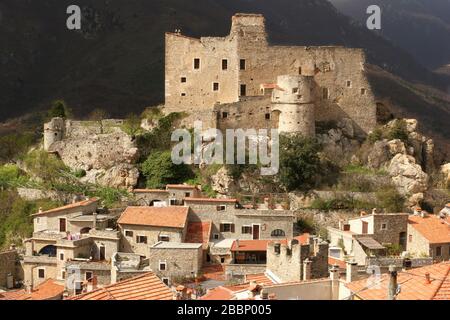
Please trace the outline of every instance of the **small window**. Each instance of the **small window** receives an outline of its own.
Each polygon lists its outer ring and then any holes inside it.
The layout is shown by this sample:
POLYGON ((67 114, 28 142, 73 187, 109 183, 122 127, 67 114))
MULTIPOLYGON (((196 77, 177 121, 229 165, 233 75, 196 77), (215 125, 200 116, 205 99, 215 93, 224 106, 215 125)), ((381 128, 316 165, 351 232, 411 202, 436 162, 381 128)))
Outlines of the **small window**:
POLYGON ((136 242, 139 243, 143 244, 147 244, 147 236, 139 236, 139 234, 136 238, 136 242))
POLYGON ((218 240, 220 236, 219 234, 215 233, 214 235, 213 233, 213 238, 214 240, 218 240))
POLYGON ((265 119, 268 120, 272 119, 271 118, 271 117, 270 113, 266 113, 265 115, 265 119))
POLYGON ((225 258, 221 257, 220 259, 221 263, 225 263, 225 258))
POLYGON ((386 223, 382 223, 381 226, 381 230, 387 230, 387 224, 386 223))
POLYGON ((293 88, 292 91, 293 95, 294 94, 298 93, 299 89, 300 88, 293 88))
POLYGON ((93 278, 94 274, 93 276, 93 272, 89 271, 88 271, 86 272, 85 273, 85 280, 89 280, 93 278))
POLYGON ((240 87, 240 96, 246 96, 246 86, 245 84, 241 84, 240 87))
POLYGON ((224 119, 228 118, 228 112, 222 112, 222 118, 224 119))
POLYGON ((227 59, 223 59, 222 62, 222 70, 227 70, 228 68, 228 63, 227 59))
POLYGON ((301 75, 302 75, 302 67, 299 67, 298 70, 298 74, 301 75))
POLYGON ((167 263, 165 261, 163 262, 160 261, 159 264, 159 271, 163 271, 167 270, 167 263))
POLYGON ((413 240, 413 236, 411 235, 409 235, 409 242, 412 242, 413 240))
POLYGON ((274 247, 274 251, 276 254, 280 254, 281 250, 281 246, 278 242, 278 244, 275 244, 274 247))
POLYGON ((60 260, 63 261, 64 261, 64 253, 60 253, 60 260))
POLYGON ((125 232, 125 236, 128 237, 133 237, 133 231, 127 230, 125 232))
POLYGON ((242 225, 242 234, 252 234, 252 228, 253 227, 244 225, 243 227, 242 225))
POLYGON ((365 88, 361 88, 361 95, 365 95, 366 93, 366 89, 365 88))
POLYGON ((240 59, 240 70, 245 70, 246 68, 246 60, 244 59, 240 59))
POLYGON ((227 232, 234 233, 234 224, 230 223, 223 223, 221 224, 220 225, 220 232, 227 232))
POLYGON ((159 235, 158 240, 159 241, 165 242, 169 242, 170 241, 170 237, 167 235, 159 235))
POLYGON ((61 279, 66 279, 66 272, 62 270, 61 273, 61 279))
POLYGON ((439 257, 442 255, 442 248, 441 246, 437 246, 436 249, 436 256, 439 257))
POLYGON ((42 279, 45 278, 45 269, 41 268, 39 269, 38 270, 38 278, 42 279))
POLYGON ((169 286, 169 278, 163 277, 162 280, 163 283, 167 286, 169 286))
POLYGON ((199 58, 195 58, 194 61, 194 69, 200 69, 200 60, 199 58))
POLYGON ((190 197, 191 193, 190 195, 190 192, 185 192, 185 197, 190 197))
POLYGON ((36 222, 39 223, 40 222, 40 218, 36 218, 36 222))
POLYGON ((170 205, 173 206, 177 205, 177 203, 176 199, 170 199, 170 205))
POLYGON ((346 81, 346 86, 349 88, 353 87, 352 86, 352 82, 349 80, 346 81))
POLYGON ((328 99, 329 97, 329 92, 328 88, 322 88, 322 95, 323 99, 328 99))
POLYGON ((219 83, 215 82, 213 84, 213 91, 219 91, 219 83))
POLYGON ((186 77, 181 77, 181 83, 186 83, 187 79, 186 77))
POLYGON ((181 93, 181 96, 184 97, 186 96, 186 93, 181 93))
POLYGON ((274 237, 283 237, 285 236, 285 232, 283 230, 279 229, 276 229, 272 231, 271 236, 274 237))
POLYGON ((217 211, 225 211, 226 210, 226 206, 224 205, 218 205, 216 208, 217 211))

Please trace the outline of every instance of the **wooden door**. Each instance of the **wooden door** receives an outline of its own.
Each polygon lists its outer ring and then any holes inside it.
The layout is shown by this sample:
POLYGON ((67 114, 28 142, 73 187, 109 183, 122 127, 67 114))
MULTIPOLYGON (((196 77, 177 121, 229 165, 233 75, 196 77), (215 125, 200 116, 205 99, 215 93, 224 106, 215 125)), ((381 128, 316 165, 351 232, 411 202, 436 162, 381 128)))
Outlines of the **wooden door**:
POLYGON ((253 240, 259 240, 260 236, 259 234, 260 232, 260 225, 253 225, 253 240))
POLYGON ((362 224, 362 234, 367 234, 368 232, 368 222, 363 221, 362 224))
POLYGON ((59 228, 60 230, 58 231, 62 232, 66 232, 66 219, 64 218, 60 218, 59 221, 59 228))

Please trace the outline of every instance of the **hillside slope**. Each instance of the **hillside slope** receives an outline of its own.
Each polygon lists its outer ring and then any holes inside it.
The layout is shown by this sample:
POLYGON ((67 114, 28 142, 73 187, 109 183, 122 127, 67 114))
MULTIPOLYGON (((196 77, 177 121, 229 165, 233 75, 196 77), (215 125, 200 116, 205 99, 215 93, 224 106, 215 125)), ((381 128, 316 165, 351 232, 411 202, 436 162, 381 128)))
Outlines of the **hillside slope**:
POLYGON ((131 111, 140 112, 146 106, 163 102, 164 94, 164 32, 180 28, 184 34, 192 36, 210 35, 223 36, 229 32, 231 16, 237 12, 249 12, 262 13, 266 16, 270 39, 273 43, 307 45, 342 45, 365 48, 371 62, 407 79, 444 87, 449 83, 445 75, 437 76, 417 64, 412 57, 375 34, 352 23, 325 0, 280 1, 262 0, 135 0, 131 1, 109 0, 80 0, 76 2, 82 7, 83 16, 81 33, 65 29, 66 9, 73 2, 68 0, 5 0, 0 3, 2 15, 0 22, 0 61, 2 71, 0 75, 0 120, 21 115, 34 110, 46 108, 52 99, 64 98, 72 108, 76 117, 84 117, 94 108, 104 108, 114 117, 123 116, 131 111))

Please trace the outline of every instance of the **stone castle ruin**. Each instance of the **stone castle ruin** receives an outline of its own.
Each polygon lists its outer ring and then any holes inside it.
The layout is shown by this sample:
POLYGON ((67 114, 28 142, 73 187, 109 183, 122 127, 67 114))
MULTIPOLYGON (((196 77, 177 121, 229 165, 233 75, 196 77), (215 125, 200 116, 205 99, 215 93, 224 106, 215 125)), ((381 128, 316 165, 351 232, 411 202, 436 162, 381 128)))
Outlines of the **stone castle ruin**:
POLYGON ((332 46, 327 47, 279 46, 269 44, 263 16, 258 14, 236 14, 232 19, 231 33, 225 37, 203 37, 199 39, 184 36, 179 32, 166 34, 165 73, 165 112, 185 112, 190 115, 184 120, 189 124, 196 120, 200 120, 212 127, 221 129, 230 128, 278 128, 283 132, 300 132, 309 136, 315 133, 315 122, 337 121, 343 119, 351 119, 357 134, 364 135, 371 131, 376 125, 376 102, 364 70, 366 58, 363 50, 332 46))

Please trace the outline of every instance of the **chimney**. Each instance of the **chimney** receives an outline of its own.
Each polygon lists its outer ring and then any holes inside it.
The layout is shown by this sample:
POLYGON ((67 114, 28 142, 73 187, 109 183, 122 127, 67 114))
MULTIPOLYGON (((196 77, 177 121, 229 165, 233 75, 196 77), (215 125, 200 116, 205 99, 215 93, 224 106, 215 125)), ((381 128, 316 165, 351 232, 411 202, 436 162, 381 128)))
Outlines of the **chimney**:
POLYGON ((303 279, 304 281, 312 279, 311 278, 311 265, 312 261, 308 258, 304 260, 303 265, 303 279))
POLYGON ((41 207, 39 207, 38 213, 42 213, 43 212, 43 208, 41 207))
POLYGON ((97 228, 97 212, 93 212, 93 229, 96 230, 97 228))
POLYGON ((427 212, 424 210, 423 209, 420 213, 420 215, 422 218, 426 218, 427 216, 427 212))
POLYGON ((395 299, 397 292, 397 273, 395 265, 390 265, 389 268, 389 276, 388 295, 388 300, 395 300, 395 299))
POLYGON ((268 299, 271 300, 276 300, 276 294, 274 293, 272 293, 268 295, 268 299))
POLYGON ((346 265, 346 282, 348 283, 357 280, 358 276, 358 267, 357 263, 353 260, 352 261, 348 261, 346 265))
POLYGON ((421 214, 422 209, 420 208, 422 207, 416 206, 414 209, 414 215, 416 215, 416 216, 421 214))
POLYGON ((361 211, 360 213, 360 217, 363 217, 364 216, 368 214, 364 211, 361 211))
POLYGON ((341 230, 341 232, 344 228, 344 221, 343 220, 339 220, 339 230, 341 230))
POLYGON ((269 298, 269 294, 266 289, 262 289, 261 292, 261 299, 264 300, 268 300, 269 298))
POLYGON ((235 241, 236 245, 236 249, 239 250, 239 247, 240 243, 239 239, 236 239, 235 241))
POLYGON ((375 215, 377 214, 377 208, 373 208, 372 210, 372 214, 375 215))
POLYGON ((335 281, 339 280, 339 266, 335 264, 336 265, 332 265, 330 269, 330 279, 331 281, 335 281))
POLYGON ((425 273, 426 284, 431 284, 431 277, 429 272, 425 273))

